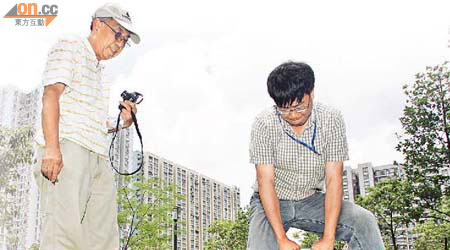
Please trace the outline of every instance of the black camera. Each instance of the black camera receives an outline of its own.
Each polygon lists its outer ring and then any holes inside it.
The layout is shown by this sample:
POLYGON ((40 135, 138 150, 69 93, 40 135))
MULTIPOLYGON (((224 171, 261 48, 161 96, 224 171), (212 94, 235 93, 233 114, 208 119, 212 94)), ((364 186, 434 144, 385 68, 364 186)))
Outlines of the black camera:
MULTIPOLYGON (((143 95, 137 92, 127 92, 126 90, 122 92, 121 96, 125 102, 127 100, 129 101, 138 104, 142 102, 143 100, 143 95)), ((119 105, 119 109, 122 110, 124 107, 121 105, 119 105)))

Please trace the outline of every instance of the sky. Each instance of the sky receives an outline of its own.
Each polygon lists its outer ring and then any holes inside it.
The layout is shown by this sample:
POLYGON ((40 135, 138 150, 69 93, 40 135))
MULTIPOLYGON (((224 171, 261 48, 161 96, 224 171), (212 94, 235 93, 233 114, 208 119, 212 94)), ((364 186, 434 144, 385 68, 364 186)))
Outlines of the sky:
MULTIPOLYGON (((402 162, 402 155, 394 150, 398 141, 396 133, 401 133, 400 118, 406 99, 401 86, 413 83, 415 74, 425 70, 425 66, 438 64, 450 59, 449 36, 450 28, 449 1, 192 1, 127 1, 120 4, 128 9, 142 42, 124 50, 118 57, 106 62, 106 79, 112 83, 110 115, 116 117, 120 93, 124 90, 142 92, 145 101, 138 105, 138 120, 144 139, 144 149, 226 184, 238 186, 241 191, 241 205, 247 205, 252 192, 251 186, 255 179, 255 168, 249 163, 248 150, 251 125, 256 115, 273 103, 266 90, 266 77, 276 66, 288 60, 302 61, 311 65, 315 73, 315 100, 333 106, 342 111, 346 124, 350 159, 344 165, 356 168, 359 163, 371 162, 375 165, 391 164, 395 161, 402 162)), ((48 51, 57 38, 70 33, 88 36, 91 16, 104 1, 38 1, 38 5, 58 4, 58 15, 48 27, 16 27, 14 19, 1 18, 0 23, 3 37, 0 41, 2 77, 0 87, 10 85, 28 91, 39 86, 48 51)), ((18 1, 1 0, 0 11, 4 16, 18 1)))

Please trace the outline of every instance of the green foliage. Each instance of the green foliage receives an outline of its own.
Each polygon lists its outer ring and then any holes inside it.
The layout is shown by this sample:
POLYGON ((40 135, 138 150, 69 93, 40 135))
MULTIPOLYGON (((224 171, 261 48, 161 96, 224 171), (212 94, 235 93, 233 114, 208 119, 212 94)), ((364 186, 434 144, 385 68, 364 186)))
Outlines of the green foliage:
POLYGON ((294 239, 299 240, 300 238, 300 233, 298 232, 294 232, 292 235, 294 239))
POLYGON ((421 236, 414 241, 414 249, 433 250, 440 249, 444 249, 444 241, 446 236, 449 244, 450 244, 450 223, 442 223, 438 224, 433 221, 435 220, 429 219, 425 223, 420 225, 416 227, 415 232, 421 236))
MULTIPOLYGON (((313 244, 317 241, 321 239, 321 235, 319 234, 314 233, 310 232, 307 232, 302 242, 301 247, 304 248, 311 248, 313 244)), ((342 241, 336 241, 335 244, 334 249, 337 250, 343 250, 346 243, 342 241)))
POLYGON ((33 145, 33 138, 34 134, 32 128, 28 127, 17 129, 11 129, 0 126, 0 183, 7 183, 7 181, 18 176, 17 167, 23 165, 29 165, 33 163, 34 152, 33 145))
POLYGON ((35 243, 33 244, 32 244, 28 250, 39 250, 40 247, 39 244, 35 243))
POLYGON ((344 241, 336 241, 335 245, 334 249, 335 247, 335 250, 343 250, 346 244, 344 241))
MULTIPOLYGON (((431 250, 438 249, 444 249, 444 242, 446 237, 449 246, 450 244, 450 223, 441 221, 437 224, 435 219, 427 219, 424 223, 419 225, 415 228, 415 232, 420 235, 414 243, 414 248, 417 249, 431 250)), ((447 213, 450 212, 450 199, 447 197, 443 197, 439 210, 447 213)))
POLYGON ((236 221, 226 220, 218 220, 212 223, 208 228, 208 232, 211 236, 206 243, 205 248, 207 250, 245 250, 247 242, 248 237, 249 225, 249 210, 245 210, 243 211, 239 211, 236 221))
MULTIPOLYGON (((170 245, 172 238, 172 230, 174 222, 171 215, 177 200, 182 200, 184 197, 175 193, 173 185, 165 185, 157 178, 150 178, 146 179, 139 175, 137 179, 143 181, 133 181, 132 177, 124 177, 124 185, 118 189, 118 200, 119 208, 118 219, 121 236, 121 245, 123 250, 128 249, 170 249, 170 245)), ((178 221, 178 225, 184 223, 178 221)), ((177 234, 181 233, 178 230, 177 234)))
POLYGON ((442 174, 443 171, 450 166, 450 82, 449 84, 450 72, 448 66, 448 61, 442 64, 432 67, 427 67, 425 72, 416 74, 416 81, 410 86, 404 85, 404 91, 407 97, 407 102, 403 115, 400 119, 404 131, 396 148, 398 151, 403 153, 405 160, 401 165, 404 167, 407 177, 414 185, 413 193, 416 210, 411 217, 421 213, 425 217, 430 218, 430 217, 444 221, 450 222, 450 213, 444 213, 438 209, 444 196, 450 196, 450 187, 443 185, 450 183, 450 177, 442 174), (426 211, 434 211, 430 214, 426 211))
POLYGON ((311 247, 316 241, 320 240, 320 235, 315 233, 307 232, 305 237, 304 238, 302 242, 302 248, 311 248, 311 247))
POLYGON ((11 232, 10 224, 14 220, 25 216, 26 209, 20 208, 16 200, 22 197, 18 190, 19 183, 17 180, 22 176, 23 172, 20 168, 24 167, 28 167, 34 163, 33 135, 34 135, 32 128, 27 127, 16 129, 11 129, 3 127, 0 127, 0 210, 0 228, 5 227, 9 232, 7 239, 9 248, 16 249, 19 242, 19 236, 17 232, 11 232))
POLYGON ((398 229, 402 226, 408 225, 412 222, 412 218, 408 215, 415 214, 415 210, 412 206, 413 198, 412 190, 413 186, 410 181, 397 178, 393 178, 391 179, 386 179, 377 183, 374 187, 370 187, 369 190, 368 195, 364 197, 360 196, 357 197, 356 203, 372 212, 378 220, 381 232, 385 239, 390 239, 393 245, 394 249, 397 249, 396 237, 398 236, 398 229))

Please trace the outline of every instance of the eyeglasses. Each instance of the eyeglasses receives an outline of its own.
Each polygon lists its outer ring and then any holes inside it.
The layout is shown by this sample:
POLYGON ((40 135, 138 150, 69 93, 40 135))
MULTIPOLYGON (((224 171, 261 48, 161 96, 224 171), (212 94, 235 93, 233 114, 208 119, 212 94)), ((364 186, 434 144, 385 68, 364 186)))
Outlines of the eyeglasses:
POLYGON ((277 112, 281 115, 287 115, 291 113, 305 113, 309 109, 310 103, 310 99, 308 102, 308 106, 304 107, 299 107, 288 109, 279 109, 281 108, 277 106, 277 112))
POLYGON ((109 25, 104 21, 101 21, 107 26, 114 32, 115 36, 115 40, 121 43, 123 47, 130 47, 130 44, 128 40, 129 36, 125 37, 121 35, 123 34, 119 31, 119 32, 116 31, 109 25))
POLYGON ((311 102, 311 98, 309 98, 308 103, 309 104, 305 107, 298 107, 286 109, 281 109, 280 107, 276 106, 276 107, 278 114, 283 115, 287 115, 291 113, 306 113, 308 110, 310 106, 311 102))

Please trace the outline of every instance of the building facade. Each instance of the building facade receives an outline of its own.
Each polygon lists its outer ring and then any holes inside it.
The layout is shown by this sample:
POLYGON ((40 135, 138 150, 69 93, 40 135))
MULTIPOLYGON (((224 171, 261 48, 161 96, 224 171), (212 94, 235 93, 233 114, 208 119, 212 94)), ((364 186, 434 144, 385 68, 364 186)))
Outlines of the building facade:
MULTIPOLYGON (((133 125, 128 128, 122 129, 117 133, 113 143, 112 147, 108 147, 111 149, 111 160, 109 163, 120 172, 128 172, 133 169, 133 162, 134 158, 133 147, 135 130, 133 125)), ((121 175, 116 175, 116 183, 117 187, 122 186, 123 182, 121 175)), ((109 117, 108 122, 111 127, 114 127, 117 121, 114 119, 118 118, 109 117)), ((109 137, 109 142, 113 142, 112 141, 114 134, 112 133, 108 135, 109 137)))
POLYGON ((358 186, 358 182, 355 174, 353 170, 350 166, 344 166, 343 173, 343 196, 344 200, 348 200, 349 201, 354 202, 359 190, 357 184, 358 186))
MULTIPOLYGON (((353 169, 350 167, 344 167, 343 176, 343 185, 344 199, 355 203, 356 196, 360 195, 364 196, 368 195, 369 189, 370 187, 374 187, 377 183, 385 179, 399 177, 403 177, 403 172, 402 167, 391 164, 377 166, 373 166, 371 162, 358 164, 357 168, 353 169)), ((413 249, 413 243, 416 238, 416 235, 412 233, 414 225, 404 225, 397 228, 398 237, 395 239, 399 249, 408 250, 413 249)))
POLYGON ((28 93, 26 93, 16 88, 12 87, 6 87, 1 89, 0 90, 0 125, 11 128, 19 128, 29 126, 36 128, 36 122, 40 117, 40 113, 42 106, 40 101, 42 96, 42 89, 38 88, 28 93))
MULTIPOLYGON (((0 249, 27 249, 34 243, 38 241, 40 220, 39 217, 39 194, 34 179, 32 165, 19 165, 18 174, 17 178, 8 180, 9 184, 15 187, 15 193, 6 198, 15 206, 19 208, 5 226, 0 226, 0 249)), ((26 127, 31 127, 35 132, 38 119, 40 120, 42 89, 38 88, 28 93, 23 92, 16 88, 12 87, 0 88, 0 126, 12 129, 16 129, 26 127)), ((6 195, 2 193, 0 188, 0 195, 6 195)))
MULTIPOLYGON (((184 196, 186 200, 177 200, 177 206, 180 207, 179 219, 185 222, 183 234, 177 236, 177 249, 184 250, 189 250, 204 249, 204 246, 209 237, 207 230, 210 224, 217 220, 236 220, 240 205, 240 191, 237 187, 227 185, 185 167, 148 152, 144 153, 144 163, 143 170, 144 178, 158 177, 166 185, 175 185, 177 194, 184 196)), ((140 152, 135 154, 135 165, 139 162, 141 157, 140 152)))

